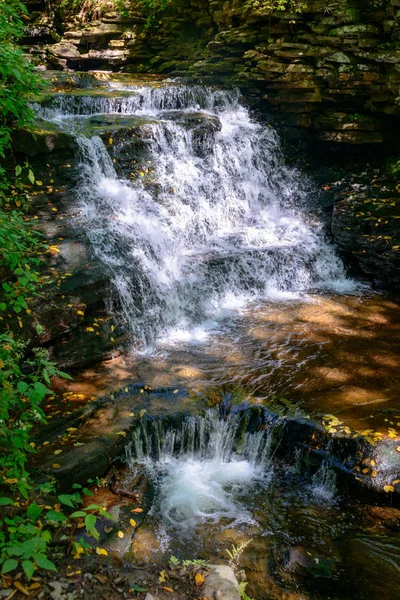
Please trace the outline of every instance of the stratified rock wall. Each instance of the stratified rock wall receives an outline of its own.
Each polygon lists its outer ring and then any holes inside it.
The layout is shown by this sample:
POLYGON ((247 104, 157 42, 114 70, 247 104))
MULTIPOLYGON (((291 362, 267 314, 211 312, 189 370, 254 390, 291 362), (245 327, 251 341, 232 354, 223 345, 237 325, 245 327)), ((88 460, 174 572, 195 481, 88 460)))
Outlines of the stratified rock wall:
MULTIPOLYGON (((171 7, 148 29, 141 14, 121 15, 111 10, 99 20, 82 26, 75 22, 63 24, 64 32, 62 39, 40 51, 51 67, 79 70, 103 69, 133 72, 156 72, 193 75, 212 82, 233 81, 249 92, 254 92, 263 106, 273 107, 280 122, 294 129, 307 129, 319 140, 357 144, 389 141, 395 137, 399 126, 400 96, 400 0, 308 0, 306 9, 300 14, 283 11, 269 12, 251 8, 246 0, 173 0, 171 7)), ((46 20, 34 13, 36 19, 28 29, 31 39, 36 31, 40 43, 54 33, 46 20)))

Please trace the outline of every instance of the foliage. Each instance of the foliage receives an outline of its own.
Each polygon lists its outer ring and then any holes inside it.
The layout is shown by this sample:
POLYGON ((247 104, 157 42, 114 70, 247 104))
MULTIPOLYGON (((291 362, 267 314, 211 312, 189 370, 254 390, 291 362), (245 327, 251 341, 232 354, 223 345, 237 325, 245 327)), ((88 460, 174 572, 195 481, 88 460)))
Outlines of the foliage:
MULTIPOLYGON (((3 527, 0 531, 0 562, 2 575, 21 567, 29 581, 37 569, 57 570, 54 562, 48 558, 48 545, 53 542, 55 532, 60 540, 67 540, 71 548, 75 559, 91 550, 91 545, 81 536, 78 541, 73 537, 76 528, 80 526, 78 520, 84 524, 87 534, 97 540, 99 536, 96 526, 97 518, 96 514, 112 519, 110 515, 100 506, 95 503, 66 515, 69 506, 74 509, 81 505, 84 500, 82 494, 91 495, 91 491, 77 484, 73 485, 76 491, 71 494, 60 494, 57 498, 58 502, 51 506, 40 502, 40 495, 54 493, 54 486, 50 483, 30 488, 30 499, 25 503, 16 502, 11 498, 4 497, 0 498, 0 504, 7 513, 4 519, 3 527)), ((108 554, 104 549, 96 548, 98 554, 108 554)))
POLYGON ((307 4, 306 0, 248 0, 246 4, 246 8, 254 10, 264 12, 283 11, 287 11, 291 13, 300 13, 306 8, 307 4))
MULTIPOLYGON (((51 378, 56 375, 69 378, 67 374, 58 370, 55 363, 48 360, 47 351, 40 348, 30 349, 28 340, 23 340, 15 334, 24 328, 23 319, 30 318, 29 300, 40 293, 41 283, 38 270, 41 255, 48 247, 27 216, 25 209, 29 198, 26 183, 35 183, 34 174, 28 164, 16 166, 14 181, 6 180, 4 168, 0 167, 0 410, 0 506, 4 517, 0 523, 0 569, 3 576, 21 568, 29 581, 37 569, 56 570, 55 564, 49 557, 49 544, 53 542, 54 532, 71 539, 71 547, 77 558, 92 547, 81 538, 77 541, 71 538, 77 527, 85 526, 87 532, 95 541, 99 537, 96 527, 97 514, 111 518, 100 506, 93 504, 76 511, 84 501, 78 484, 73 494, 61 494, 47 505, 49 494, 56 494, 55 485, 51 481, 38 485, 33 482, 27 467, 29 454, 35 451, 29 434, 36 424, 45 421, 45 415, 41 407, 42 400, 51 394, 51 378)), ((10 143, 12 126, 27 126, 32 122, 33 114, 28 103, 28 93, 37 93, 42 86, 37 76, 16 44, 23 35, 23 17, 26 11, 20 0, 9 0, 0 3, 0 41, 2 48, 0 59, 0 157, 4 157, 10 143)), ((15 582, 17 589, 25 589, 19 580, 15 582)), ((36 332, 41 333, 42 329, 38 324, 36 332)), ((89 494, 89 490, 83 489, 83 494, 89 494)), ((106 550, 98 549, 103 555, 106 550)))
POLYGON ((188 559, 181 560, 176 557, 172 555, 170 556, 169 562, 173 567, 177 567, 181 566, 186 567, 192 566, 199 567, 204 567, 204 568, 208 565, 208 561, 206 560, 200 559, 196 559, 192 560, 188 559))
POLYGON ((251 598, 246 594, 246 591, 245 591, 248 584, 248 582, 244 581, 239 584, 239 588, 242 600, 255 600, 251 598))
POLYGON ((61 0, 60 7, 69 12, 77 13, 79 19, 83 22, 87 20, 98 18, 106 7, 112 7, 123 15, 128 15, 133 11, 139 12, 145 20, 145 27, 147 28, 155 24, 160 15, 169 5, 173 3, 173 0, 136 0, 134 3, 133 0, 111 0, 107 3, 102 0, 61 0))
MULTIPOLYGON (((26 13, 26 7, 18 0, 9 0, 0 2, 0 45, 1 49, 0 58, 0 157, 5 157, 5 149, 9 146, 11 128, 15 121, 18 126, 32 121, 33 114, 27 101, 27 90, 35 95, 42 87, 38 76, 34 71, 32 66, 24 59, 21 49, 17 47, 16 42, 23 36, 24 30, 23 17, 26 13)), ((1 168, 0 174, 5 174, 1 168)))

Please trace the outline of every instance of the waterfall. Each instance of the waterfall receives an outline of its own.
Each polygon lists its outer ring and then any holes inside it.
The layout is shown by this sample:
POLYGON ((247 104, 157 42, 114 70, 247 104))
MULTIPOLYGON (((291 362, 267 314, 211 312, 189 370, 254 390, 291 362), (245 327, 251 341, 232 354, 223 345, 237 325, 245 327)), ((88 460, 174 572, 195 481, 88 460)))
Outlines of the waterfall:
POLYGON ((160 420, 142 420, 134 432, 132 441, 126 448, 127 463, 133 468, 142 465, 156 486, 156 497, 153 510, 162 517, 163 522, 169 525, 189 530, 197 523, 219 522, 223 518, 233 519, 237 523, 252 522, 251 514, 238 499, 242 495, 250 492, 254 484, 265 485, 271 473, 271 442, 274 425, 252 433, 246 430, 247 421, 245 413, 231 414, 224 419, 219 418, 219 410, 211 409, 202 416, 186 417, 179 426, 172 426, 160 420))
POLYGON ((323 233, 323 225, 309 210, 314 192, 297 171, 284 166, 276 133, 271 128, 255 122, 241 102, 237 90, 215 90, 206 87, 169 84, 157 86, 110 87, 104 96, 55 95, 47 104, 37 109, 39 116, 56 121, 60 126, 75 131, 81 150, 81 181, 77 194, 84 216, 84 225, 95 253, 110 273, 117 291, 122 315, 138 346, 150 346, 159 338, 203 328, 218 328, 218 323, 232 311, 255 301, 298 298, 310 291, 325 289, 348 291, 355 285, 345 275, 340 261, 323 233), (142 160, 142 171, 131 180, 120 178, 100 136, 80 135, 83 124, 97 113, 149 118, 146 122, 146 160, 142 160))

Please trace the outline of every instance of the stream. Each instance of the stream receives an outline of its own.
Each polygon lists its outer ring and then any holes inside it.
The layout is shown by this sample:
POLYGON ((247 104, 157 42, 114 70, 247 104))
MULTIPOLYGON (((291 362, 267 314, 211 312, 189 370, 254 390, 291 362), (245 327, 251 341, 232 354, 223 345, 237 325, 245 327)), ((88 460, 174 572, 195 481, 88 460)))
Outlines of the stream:
MULTIPOLYGON (((154 85, 124 85, 113 82, 99 92, 57 94, 35 108, 39 117, 76 136, 80 155, 80 176, 75 195, 81 222, 93 253, 110 275, 116 294, 111 310, 130 336, 132 348, 106 366, 80 374, 80 384, 88 390, 140 380, 151 386, 185 386, 209 398, 229 398, 229 402, 267 404, 271 399, 283 409, 301 410, 308 414, 333 413, 355 429, 389 427, 398 401, 396 338, 399 322, 397 305, 347 275, 344 266, 329 239, 327 216, 318 203, 318 190, 299 170, 285 166, 275 130, 253 119, 237 91, 167 82, 154 85), (108 145, 114 148, 113 156, 99 133, 105 129, 111 131, 108 145)), ((343 493, 329 464, 305 470, 302 453, 289 463, 271 452, 271 436, 278 423, 246 431, 238 412, 221 415, 215 407, 168 428, 138 429, 127 449, 121 476, 127 485, 139 473, 149 482, 143 500, 145 511, 131 544, 137 565, 174 556, 222 561, 232 547, 242 549, 238 561, 249 582, 248 593, 259 600, 399 599, 400 579, 399 510, 353 499, 343 493)), ((116 508, 119 519, 129 519, 124 507, 116 508)))

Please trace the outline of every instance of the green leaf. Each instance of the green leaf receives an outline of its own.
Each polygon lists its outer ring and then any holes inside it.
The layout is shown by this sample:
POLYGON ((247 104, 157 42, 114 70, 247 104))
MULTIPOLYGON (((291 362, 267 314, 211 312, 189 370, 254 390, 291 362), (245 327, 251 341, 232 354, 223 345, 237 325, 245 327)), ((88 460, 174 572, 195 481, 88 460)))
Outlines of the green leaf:
POLYGON ((39 334, 41 334, 43 331, 43 327, 39 324, 37 324, 36 328, 36 332, 39 334))
POLYGON ((70 518, 74 518, 85 517, 87 516, 87 513, 84 511, 74 511, 70 516, 69 514, 70 518))
POLYGON ((46 557, 43 555, 35 557, 35 559, 37 564, 40 568, 53 571, 57 571, 55 564, 46 557))
POLYGON ((32 185, 35 183, 35 177, 33 172, 30 168, 29 170, 28 174, 28 178, 32 185))
POLYGON ((145 588, 141 587, 140 586, 136 584, 132 584, 130 589, 136 592, 146 592, 149 591, 145 588))
POLYGON ((72 376, 69 375, 69 374, 62 371, 57 370, 57 375, 61 377, 72 381, 74 380, 72 376))
POLYGON ((3 302, 0 302, 0 310, 5 311, 7 308, 7 304, 3 302))
POLYGON ((40 382, 35 382, 34 387, 37 392, 42 395, 50 394, 51 392, 45 385, 40 382))
POLYGON ((18 164, 15 168, 15 171, 16 177, 20 177, 18 176, 20 175, 22 171, 22 167, 19 165, 18 164))
POLYGON ((96 523, 96 516, 91 514, 87 514, 85 518, 85 525, 87 530, 89 531, 93 529, 96 523))
POLYGON ((23 394, 28 390, 29 386, 25 381, 19 381, 17 385, 17 388, 20 393, 23 394))
POLYGON ((53 510, 49 510, 46 514, 46 518, 49 520, 51 520, 57 522, 62 522, 66 520, 66 518, 64 514, 53 510))
POLYGON ((58 496, 58 500, 63 504, 71 507, 74 508, 74 504, 73 504, 71 495, 67 494, 62 494, 58 496))
POLYGON ((8 559, 3 563, 2 568, 2 573, 5 574, 17 568, 18 566, 18 561, 14 559, 8 559))
POLYGON ((4 497, 1 497, 0 500, 0 506, 13 505, 14 505, 14 501, 12 499, 4 497))
POLYGON ((33 562, 29 560, 23 560, 21 564, 22 568, 27 578, 29 582, 35 570, 35 567, 33 562))
POLYGON ((26 513, 28 517, 29 518, 35 521, 40 516, 43 511, 43 508, 40 508, 36 503, 32 503, 28 508, 27 513, 26 513))

